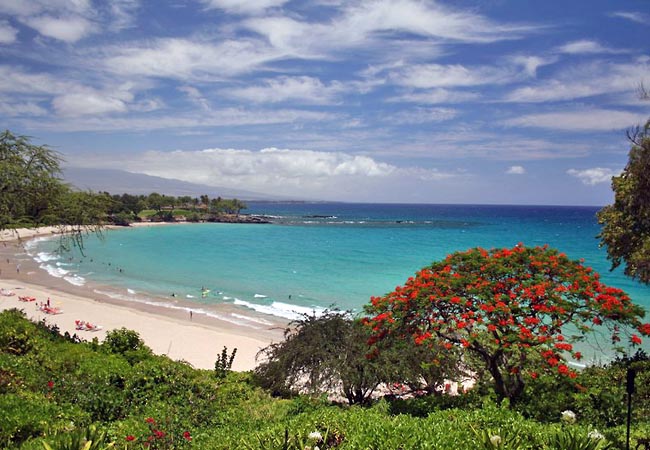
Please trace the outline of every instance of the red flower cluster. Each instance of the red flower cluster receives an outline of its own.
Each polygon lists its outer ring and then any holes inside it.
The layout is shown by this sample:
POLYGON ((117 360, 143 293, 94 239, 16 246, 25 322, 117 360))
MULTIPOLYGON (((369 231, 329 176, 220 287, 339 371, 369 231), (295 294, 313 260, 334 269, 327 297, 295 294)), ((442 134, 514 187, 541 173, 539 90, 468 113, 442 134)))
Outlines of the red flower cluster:
POLYGON ((138 438, 134 435, 130 434, 125 437, 126 442, 131 442, 142 447, 153 449, 174 448, 178 448, 179 444, 192 442, 192 437, 190 432, 186 430, 176 439, 174 437, 174 433, 168 433, 162 430, 160 426, 156 424, 156 419, 149 417, 145 419, 145 421, 149 428, 149 433, 138 438), (181 436, 184 440, 180 440, 181 436))
MULTIPOLYGON (((528 248, 520 244, 512 248, 487 250, 478 248, 449 255, 445 259, 421 270, 392 292, 382 297, 373 297, 366 309, 370 316, 365 322, 372 331, 371 345, 392 334, 399 336, 411 335, 416 345, 439 338, 442 348, 450 349, 458 345, 482 355, 501 355, 497 369, 502 373, 512 373, 513 366, 520 373, 529 372, 532 358, 520 357, 527 352, 535 351, 543 356, 548 368, 566 376, 575 377, 575 373, 564 364, 564 351, 578 360, 581 356, 561 333, 566 325, 584 334, 594 331, 592 327, 607 323, 624 325, 625 329, 636 328, 641 335, 650 336, 650 324, 641 324, 642 311, 622 290, 601 284, 598 273, 548 246, 528 248)), ((642 339, 637 335, 631 335, 631 342, 638 345, 642 339)), ((614 329, 613 340, 620 340, 620 330, 614 329)))

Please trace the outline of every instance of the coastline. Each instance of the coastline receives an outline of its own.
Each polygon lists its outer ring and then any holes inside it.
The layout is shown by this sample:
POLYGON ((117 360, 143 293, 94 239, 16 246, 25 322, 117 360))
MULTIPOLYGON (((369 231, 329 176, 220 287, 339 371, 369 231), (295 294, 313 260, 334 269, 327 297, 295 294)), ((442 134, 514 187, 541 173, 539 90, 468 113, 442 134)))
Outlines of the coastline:
MULTIPOLYGON (((60 278, 53 277, 43 270, 24 250, 23 245, 32 238, 57 234, 61 231, 56 227, 45 227, 31 230, 19 230, 18 235, 4 231, 0 236, 0 288, 16 292, 14 296, 0 296, 0 310, 15 308, 23 310, 30 319, 37 321, 45 319, 48 323, 57 325, 62 333, 76 334, 83 339, 90 340, 96 337, 102 341, 107 331, 124 327, 136 331, 147 345, 157 354, 164 354, 173 359, 186 361, 196 368, 212 369, 224 346, 230 351, 237 347, 237 351, 232 370, 244 371, 253 369, 256 364, 255 357, 258 351, 271 343, 281 340, 286 323, 281 321, 258 328, 244 327, 202 312, 203 307, 179 300, 173 308, 156 305, 156 298, 149 302, 136 302, 114 298, 98 293, 97 285, 75 286, 60 278), (49 315, 38 310, 34 302, 20 302, 18 296, 36 297, 37 302, 45 302, 49 296, 52 306, 62 308, 63 314, 49 315), (75 329, 75 320, 81 320, 102 326, 100 331, 81 331, 75 329), (190 313, 196 307, 196 312, 190 313)), ((147 223, 137 226, 156 226, 169 224, 147 223)))

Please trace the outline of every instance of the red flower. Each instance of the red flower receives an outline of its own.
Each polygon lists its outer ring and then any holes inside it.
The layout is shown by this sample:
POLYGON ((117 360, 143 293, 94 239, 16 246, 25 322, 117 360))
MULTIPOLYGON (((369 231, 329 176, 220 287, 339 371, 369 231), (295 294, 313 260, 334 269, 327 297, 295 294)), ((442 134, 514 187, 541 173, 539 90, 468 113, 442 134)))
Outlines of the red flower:
POLYGON ((135 436, 131 435, 127 435, 125 439, 130 442, 135 440, 135 436))
POLYGON ((149 417, 145 419, 145 422, 151 424, 155 424, 155 420, 153 418, 149 417))
POLYGON ((560 374, 567 375, 569 374, 569 369, 565 364, 564 366, 563 364, 558 366, 558 371, 560 374))
POLYGON ((646 324, 639 325, 639 327, 637 328, 640 333, 644 335, 650 336, 650 323, 646 323, 646 324))
POLYGON ((187 441, 191 441, 192 439, 191 435, 189 431, 185 431, 183 434, 183 438, 187 440, 187 441))
POLYGON ((153 430, 153 432, 156 438, 160 439, 164 437, 165 435, 166 434, 162 431, 158 430, 153 430))
POLYGON ((635 345, 639 345, 643 342, 642 341, 636 334, 633 334, 631 338, 632 343, 635 345))
POLYGON ((54 385, 54 382, 50 380, 51 381, 48 381, 47 385, 49 389, 53 389, 54 385))

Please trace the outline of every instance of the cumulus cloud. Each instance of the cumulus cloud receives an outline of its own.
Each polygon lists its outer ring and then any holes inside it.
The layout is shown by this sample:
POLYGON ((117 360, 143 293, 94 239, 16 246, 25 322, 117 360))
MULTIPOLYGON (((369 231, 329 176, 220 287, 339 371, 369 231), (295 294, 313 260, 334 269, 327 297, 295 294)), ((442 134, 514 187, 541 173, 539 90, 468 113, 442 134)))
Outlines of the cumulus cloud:
POLYGON ((641 123, 647 118, 642 114, 625 111, 598 109, 545 113, 525 115, 504 121, 504 124, 508 126, 518 126, 571 131, 598 131, 621 130, 641 123))
POLYGON ((567 172, 568 175, 578 178, 583 184, 591 186, 602 183, 606 183, 610 182, 612 177, 618 174, 621 171, 618 172, 608 168, 594 167, 596 168, 585 169, 581 170, 575 169, 569 169, 567 172))
POLYGON ((0 21, 0 44, 10 44, 16 41, 16 37, 18 30, 10 25, 7 21, 0 21))
POLYGON ((302 195, 319 192, 331 186, 336 187, 339 183, 360 182, 373 178, 384 178, 399 170, 395 166, 377 161, 370 157, 339 152, 330 152, 266 148, 257 151, 234 149, 213 148, 197 151, 175 151, 171 152, 151 151, 136 155, 127 155, 118 162, 113 158, 108 160, 103 157, 95 161, 89 163, 88 167, 98 166, 123 169, 126 165, 133 172, 215 186, 225 186, 269 193, 298 192, 302 195))
POLYGON ((342 152, 333 152, 272 148, 266 148, 256 151, 240 149, 211 148, 197 151, 180 150, 169 152, 151 151, 140 154, 126 154, 119 157, 104 155, 93 158, 78 158, 74 161, 77 167, 97 167, 123 169, 127 167, 130 172, 186 181, 212 186, 218 186, 304 198, 330 198, 362 200, 374 197, 379 190, 390 190, 390 186, 403 187, 404 180, 436 184, 461 175, 460 173, 445 173, 434 168, 400 167, 380 161, 368 156, 342 152))
POLYGON ((522 166, 516 165, 508 168, 508 169, 505 174, 517 175, 521 175, 526 174, 526 169, 522 166))

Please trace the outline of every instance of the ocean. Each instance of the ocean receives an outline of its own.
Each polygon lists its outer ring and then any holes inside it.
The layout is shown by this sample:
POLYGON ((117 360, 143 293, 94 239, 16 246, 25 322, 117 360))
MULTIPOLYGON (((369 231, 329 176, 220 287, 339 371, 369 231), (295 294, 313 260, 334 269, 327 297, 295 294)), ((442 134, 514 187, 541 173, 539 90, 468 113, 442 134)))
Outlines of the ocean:
POLYGON ((606 284, 624 289, 636 303, 650 310, 650 289, 625 277, 620 269, 611 273, 605 250, 599 247, 595 207, 309 203, 250 203, 246 213, 266 215, 273 224, 196 224, 111 230, 101 240, 94 236, 86 237, 84 250, 58 255, 53 252, 56 241, 43 239, 32 242, 29 252, 49 273, 78 285, 92 284, 98 292, 126 300, 150 302, 174 308, 178 298, 208 312, 212 306, 231 305, 230 321, 243 324, 265 324, 264 316, 295 320, 301 313, 336 308, 360 312, 371 296, 380 296, 392 290, 419 269, 455 251, 476 247, 511 247, 520 242, 528 246, 548 244, 575 259, 584 258, 586 264, 600 273, 606 284))

